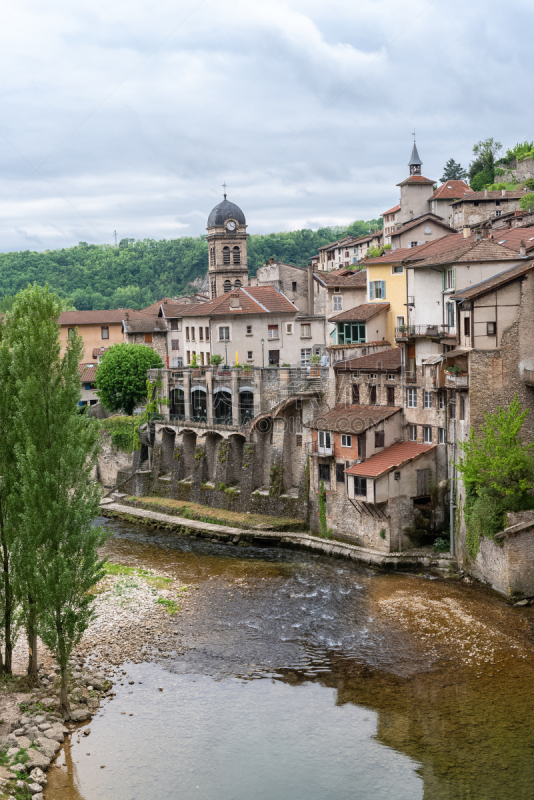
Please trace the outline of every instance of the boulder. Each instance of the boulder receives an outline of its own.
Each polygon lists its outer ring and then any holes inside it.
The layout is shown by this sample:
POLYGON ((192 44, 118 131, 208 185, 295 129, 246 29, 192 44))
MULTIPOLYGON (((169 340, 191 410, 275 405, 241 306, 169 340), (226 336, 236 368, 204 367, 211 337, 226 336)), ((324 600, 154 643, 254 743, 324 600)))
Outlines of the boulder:
POLYGON ((30 739, 24 736, 18 736, 20 737, 15 737, 16 741, 16 746, 20 749, 27 749, 31 746, 32 742, 30 739))
POLYGON ((54 740, 58 742, 63 742, 64 738, 63 726, 58 725, 54 725, 44 732, 44 736, 48 739, 54 740))
POLYGON ((28 754, 29 758, 26 764, 26 766, 30 771, 37 767, 42 770, 47 770, 49 766, 52 759, 47 757, 44 753, 34 749, 29 749, 28 754))
POLYGON ((91 714, 89 710, 85 709, 78 709, 71 712, 70 715, 70 719, 74 722, 82 722, 91 718, 91 714))
POLYGON ((15 776, 8 768, 7 768, 3 766, 0 766, 0 779, 5 780, 9 780, 16 777, 15 776))
POLYGON ((35 783, 40 784, 38 785, 43 786, 48 782, 44 773, 40 768, 37 767, 32 770, 29 777, 35 783))
POLYGON ((45 723, 40 723, 38 726, 38 730, 42 732, 44 732, 48 730, 51 726, 52 725, 48 722, 43 722, 45 723))
POLYGON ((54 740, 41 737, 36 739, 36 743, 39 749, 43 754, 51 759, 53 758, 60 747, 60 743, 54 740))
POLYGON ((42 789, 42 787, 38 784, 34 783, 30 783, 27 787, 34 796, 37 794, 41 793, 42 789))

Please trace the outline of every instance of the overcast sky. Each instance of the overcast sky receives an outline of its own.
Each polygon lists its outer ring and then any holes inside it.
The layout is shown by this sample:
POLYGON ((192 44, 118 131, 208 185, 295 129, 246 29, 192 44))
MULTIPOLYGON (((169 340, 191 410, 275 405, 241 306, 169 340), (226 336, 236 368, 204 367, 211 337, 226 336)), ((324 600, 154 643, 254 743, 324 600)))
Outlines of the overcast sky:
POLYGON ((375 217, 398 201, 397 183, 407 176, 414 125, 425 177, 439 179, 449 156, 468 166, 474 141, 493 135, 507 147, 534 135, 534 116, 531 110, 531 61, 534 3, 520 0, 512 8, 498 1, 424 0, 166 0, 22 0, 4 6, 0 34, 0 250, 48 249, 86 242, 112 242, 115 228, 120 238, 165 238, 204 233, 208 212, 221 199, 225 180, 229 198, 243 207, 251 234, 337 224, 375 217))

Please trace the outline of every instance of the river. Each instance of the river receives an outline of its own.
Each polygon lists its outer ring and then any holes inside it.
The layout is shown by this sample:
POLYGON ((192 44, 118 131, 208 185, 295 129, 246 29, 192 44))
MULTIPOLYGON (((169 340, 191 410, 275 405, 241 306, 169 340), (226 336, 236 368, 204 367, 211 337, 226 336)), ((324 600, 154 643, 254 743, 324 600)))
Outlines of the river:
POLYGON ((127 664, 113 700, 106 700, 90 724, 90 736, 73 736, 48 774, 47 800, 337 800, 468 800, 531 800, 534 796, 534 615, 531 609, 514 609, 485 588, 435 576, 377 573, 353 564, 292 550, 257 547, 234 547, 109 521, 112 534, 104 549, 110 561, 162 570, 198 588, 188 609, 174 617, 175 646, 149 663, 127 664))

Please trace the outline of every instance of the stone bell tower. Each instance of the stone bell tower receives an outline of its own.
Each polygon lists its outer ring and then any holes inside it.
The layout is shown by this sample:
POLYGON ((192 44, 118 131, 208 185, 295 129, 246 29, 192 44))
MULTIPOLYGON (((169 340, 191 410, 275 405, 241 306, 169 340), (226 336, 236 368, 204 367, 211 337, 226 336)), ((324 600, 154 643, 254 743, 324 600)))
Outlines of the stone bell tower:
POLYGON ((227 200, 228 195, 224 194, 224 200, 213 209, 209 216, 207 226, 207 238, 209 249, 209 268, 210 298, 212 299, 235 289, 248 286, 247 245, 246 219, 241 209, 233 203, 227 200))

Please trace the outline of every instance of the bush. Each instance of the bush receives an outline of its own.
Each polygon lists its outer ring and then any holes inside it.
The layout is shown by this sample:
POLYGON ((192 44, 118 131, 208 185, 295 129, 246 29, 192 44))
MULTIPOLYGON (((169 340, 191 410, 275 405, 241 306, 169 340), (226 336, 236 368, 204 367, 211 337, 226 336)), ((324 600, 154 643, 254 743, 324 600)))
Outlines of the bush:
POLYGON ((523 196, 520 201, 520 208, 525 211, 530 209, 534 209, 534 191, 523 196))
POLYGON ((215 354, 210 357, 210 365, 213 366, 218 366, 223 363, 223 358, 220 354, 215 354))
POLYGON ((433 547, 436 552, 449 552, 450 548, 450 542, 447 540, 440 537, 436 537, 433 547))

